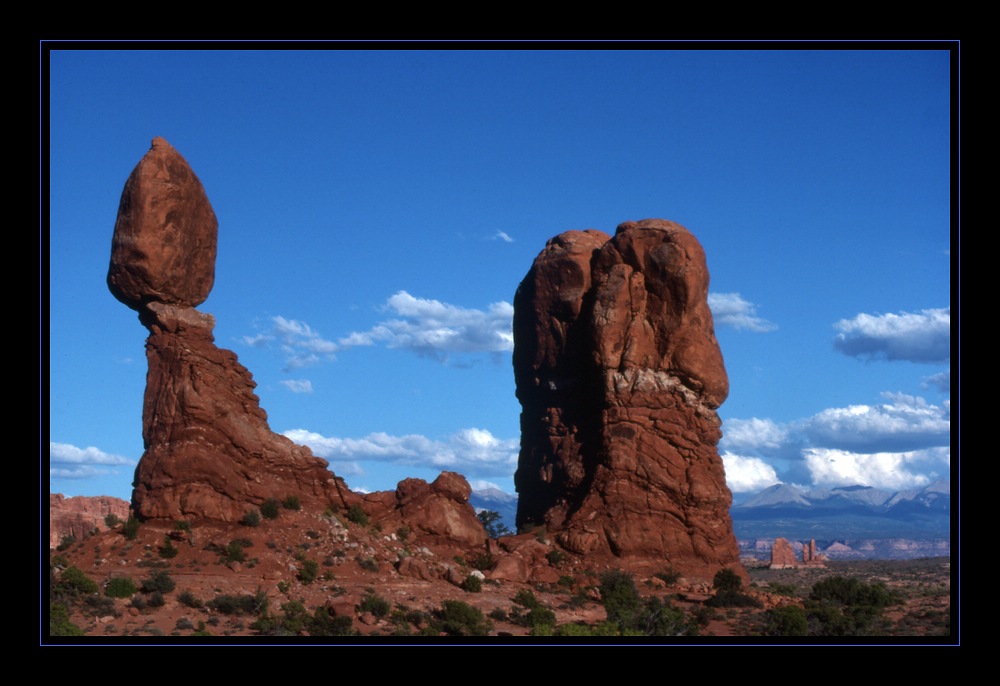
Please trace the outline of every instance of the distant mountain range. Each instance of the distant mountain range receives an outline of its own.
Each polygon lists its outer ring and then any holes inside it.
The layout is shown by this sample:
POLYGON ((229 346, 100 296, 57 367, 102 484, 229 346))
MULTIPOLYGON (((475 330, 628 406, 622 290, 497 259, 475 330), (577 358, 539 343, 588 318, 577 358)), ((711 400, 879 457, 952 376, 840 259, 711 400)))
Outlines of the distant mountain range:
MULTIPOLYGON (((887 491, 865 486, 852 486, 804 490, 785 484, 772 486, 754 494, 735 495, 731 511, 736 538, 747 539, 785 537, 793 540, 896 539, 926 540, 951 539, 950 483, 938 480, 923 488, 900 491, 887 491)), ((473 492, 470 501, 475 508, 496 511, 511 530, 515 530, 517 496, 493 488, 473 492)))

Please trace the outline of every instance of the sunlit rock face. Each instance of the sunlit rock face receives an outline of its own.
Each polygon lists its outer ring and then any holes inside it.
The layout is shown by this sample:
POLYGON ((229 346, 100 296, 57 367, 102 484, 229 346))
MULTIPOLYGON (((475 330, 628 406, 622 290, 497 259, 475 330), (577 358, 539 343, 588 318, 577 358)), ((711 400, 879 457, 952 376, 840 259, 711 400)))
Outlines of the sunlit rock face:
POLYGON ((549 241, 518 288, 514 304, 514 369, 521 414, 522 444, 515 481, 519 494, 518 527, 542 526, 557 533, 557 540, 571 551, 664 559, 681 572, 706 577, 725 566, 739 567, 737 546, 729 513, 731 498, 717 446, 722 427, 716 411, 728 394, 728 381, 707 301, 709 278, 703 247, 687 229, 673 222, 651 219, 621 224, 613 237, 595 230, 565 232, 549 241))
POLYGON ((135 310, 150 333, 146 343, 148 370, 143 409, 144 453, 136 469, 132 500, 133 511, 142 518, 240 520, 247 510, 273 497, 297 496, 304 507, 343 507, 353 496, 328 468, 326 461, 270 430, 250 373, 233 352, 215 347, 213 333, 215 318, 194 308, 208 297, 214 281, 218 223, 201 183, 184 158, 162 138, 157 138, 127 180, 120 202, 107 281, 113 296, 135 310))

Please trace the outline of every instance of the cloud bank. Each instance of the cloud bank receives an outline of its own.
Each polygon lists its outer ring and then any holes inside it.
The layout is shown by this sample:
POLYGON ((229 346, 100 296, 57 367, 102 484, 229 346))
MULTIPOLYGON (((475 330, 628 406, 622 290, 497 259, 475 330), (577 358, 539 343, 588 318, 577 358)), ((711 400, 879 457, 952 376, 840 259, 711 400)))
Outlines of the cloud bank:
POLYGON ((50 442, 50 477, 72 479, 82 479, 117 473, 119 470, 106 468, 115 466, 134 465, 136 461, 125 457, 104 452, 95 447, 80 448, 70 444, 50 442))
POLYGON ((868 359, 902 360, 925 363, 946 363, 950 357, 950 308, 926 309, 916 313, 883 314, 871 315, 862 313, 851 319, 842 319, 833 326, 840 331, 834 340, 834 348, 847 355, 868 359))
POLYGON ((283 380, 278 383, 284 386, 293 393, 312 393, 313 391, 311 381, 306 379, 298 379, 296 380, 283 380))
POLYGON ((380 432, 360 438, 329 437, 303 429, 285 430, 284 435, 293 441, 308 446, 315 454, 332 461, 334 471, 340 471, 342 463, 355 464, 365 461, 392 462, 407 465, 416 465, 457 471, 468 477, 509 476, 516 467, 520 444, 518 439, 501 439, 494 436, 487 429, 467 428, 450 435, 444 440, 436 440, 417 434, 394 436, 380 432))
POLYGON ((724 462, 727 484, 732 491, 737 493, 756 492, 773 485, 781 482, 776 473, 775 469, 761 458, 741 456, 730 452, 724 452, 721 456, 724 462))
POLYGON ((338 347, 336 343, 325 339, 304 322, 279 316, 271 317, 271 328, 266 332, 253 336, 243 336, 243 343, 257 347, 267 347, 276 342, 285 357, 286 364, 284 368, 286 372, 291 370, 315 365, 323 359, 333 359, 338 347))
POLYGON ((745 330, 755 332, 768 332, 779 328, 775 324, 757 316, 756 305, 742 298, 739 293, 709 293, 708 298, 708 303, 712 311, 715 323, 720 326, 728 326, 738 330, 745 330))
POLYGON ((414 297, 405 291, 399 291, 387 300, 385 309, 398 316, 379 323, 368 331, 352 333, 338 341, 340 347, 383 345, 389 348, 411 350, 419 355, 447 362, 450 354, 489 353, 509 352, 513 350, 512 316, 514 307, 508 302, 493 303, 487 310, 469 309, 432 300, 414 297))

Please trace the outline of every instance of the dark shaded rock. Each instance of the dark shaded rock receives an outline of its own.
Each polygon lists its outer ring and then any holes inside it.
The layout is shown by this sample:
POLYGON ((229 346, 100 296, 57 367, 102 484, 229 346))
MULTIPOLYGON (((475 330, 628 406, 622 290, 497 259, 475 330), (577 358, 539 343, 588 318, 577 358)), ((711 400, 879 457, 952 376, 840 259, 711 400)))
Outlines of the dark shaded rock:
POLYGON ((728 510, 731 500, 717 446, 721 423, 715 411, 728 395, 728 381, 707 301, 709 279, 703 249, 692 234, 677 223, 654 219, 620 224, 613 239, 598 231, 568 232, 550 240, 517 290, 514 320, 514 363, 518 397, 522 406, 522 446, 515 481, 519 494, 518 527, 544 526, 557 534, 558 543, 575 552, 665 559, 688 576, 710 577, 723 566, 739 567, 737 546, 728 510))

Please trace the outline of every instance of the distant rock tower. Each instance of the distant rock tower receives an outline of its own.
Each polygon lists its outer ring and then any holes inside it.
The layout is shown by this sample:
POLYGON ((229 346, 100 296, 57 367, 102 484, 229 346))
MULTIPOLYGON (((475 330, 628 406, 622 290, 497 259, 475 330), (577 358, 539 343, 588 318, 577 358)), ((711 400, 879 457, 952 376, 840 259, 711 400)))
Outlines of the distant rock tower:
POLYGON ((521 449, 515 482, 519 494, 518 527, 546 526, 563 546, 577 552, 656 558, 693 577, 709 578, 723 566, 743 571, 729 513, 731 498, 717 447, 722 425, 715 411, 728 395, 728 381, 707 301, 709 279, 703 247, 687 229, 670 221, 651 219, 620 224, 614 237, 595 230, 565 232, 549 241, 518 288, 514 303, 514 365, 517 394, 521 404, 521 449))
POLYGON ((150 333, 145 345, 149 369, 143 408, 144 453, 135 472, 132 508, 142 518, 202 518, 238 522, 250 505, 259 505, 270 497, 298 496, 303 506, 345 506, 352 495, 327 467, 326 461, 270 430, 249 371, 239 363, 234 353, 214 346, 214 317, 194 308, 206 300, 214 282, 218 222, 201 183, 184 158, 159 136, 128 178, 120 200, 107 281, 113 296, 137 312, 150 333))

